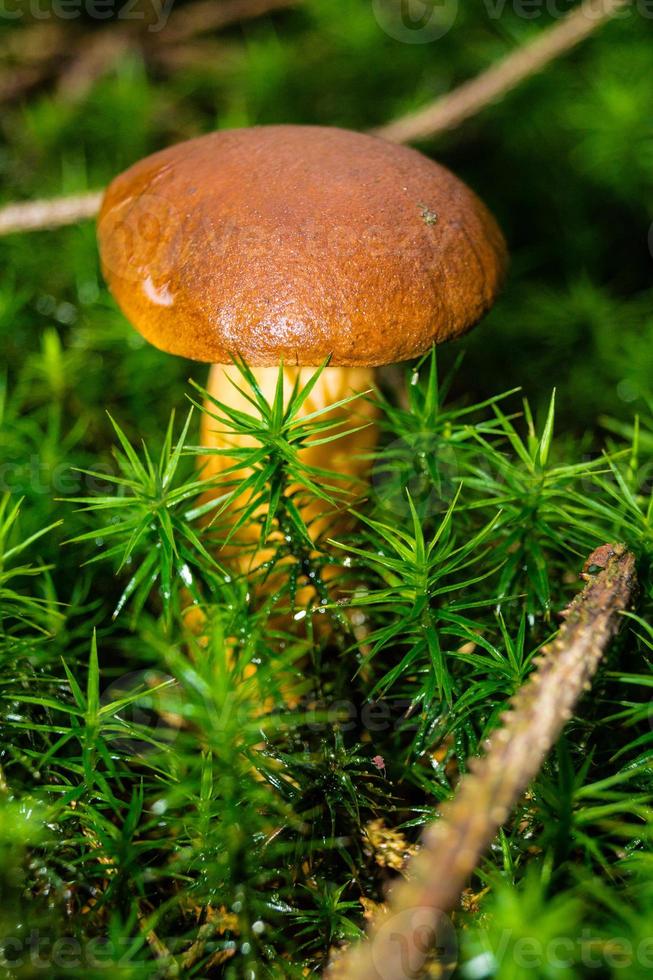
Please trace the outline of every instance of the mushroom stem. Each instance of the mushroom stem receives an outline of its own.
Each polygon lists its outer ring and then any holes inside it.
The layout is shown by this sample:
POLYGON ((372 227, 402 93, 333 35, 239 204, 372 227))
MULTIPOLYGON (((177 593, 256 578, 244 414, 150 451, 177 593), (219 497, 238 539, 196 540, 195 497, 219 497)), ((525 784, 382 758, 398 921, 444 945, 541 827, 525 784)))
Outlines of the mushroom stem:
MULTIPOLYGON (((361 398, 320 416, 321 420, 342 420, 344 434, 338 439, 321 445, 307 446, 299 451, 300 460, 306 465, 332 471, 336 480, 346 483, 366 478, 370 463, 369 456, 377 441, 377 409, 369 399, 361 398)), ((211 366, 207 387, 206 411, 202 418, 201 444, 208 449, 255 447, 259 444, 250 436, 232 432, 216 431, 218 424, 210 415, 213 399, 247 414, 252 414, 252 405, 238 389, 243 389, 244 379, 236 366, 215 364, 211 366)), ((374 384, 374 369, 369 367, 325 367, 300 411, 302 417, 310 415, 355 394, 369 390, 374 384)), ((270 557, 270 550, 258 551, 253 547, 259 540, 260 524, 256 521, 249 521, 238 533, 234 548, 229 548, 228 558, 243 572, 253 570, 270 557)), ((346 515, 334 513, 337 508, 314 496, 310 501, 303 502, 299 510, 314 542, 328 529, 332 533, 346 525, 346 515)), ((275 396, 279 367, 253 367, 252 371, 265 398, 271 403, 275 396)), ((296 382, 304 386, 315 372, 316 368, 283 366, 284 396, 287 403, 296 382)), ((233 456, 212 454, 203 457, 204 475, 208 478, 220 476, 237 461, 233 456)), ((236 510, 248 501, 246 495, 233 499, 232 508, 236 510)), ((243 481, 249 474, 244 467, 236 475, 243 481)), ((291 493, 294 488, 291 484, 286 493, 291 493)))

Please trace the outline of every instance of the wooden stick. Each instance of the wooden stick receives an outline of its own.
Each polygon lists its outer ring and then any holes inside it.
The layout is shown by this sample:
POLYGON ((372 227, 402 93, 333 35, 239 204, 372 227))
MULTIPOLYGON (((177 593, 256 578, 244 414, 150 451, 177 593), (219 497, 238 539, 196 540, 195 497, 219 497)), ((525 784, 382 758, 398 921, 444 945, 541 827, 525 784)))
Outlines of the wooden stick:
POLYGON ((84 98, 93 85, 122 55, 133 47, 140 48, 147 59, 165 63, 173 59, 179 44, 189 41, 199 35, 224 29, 232 25, 297 6, 303 0, 223 0, 219 4, 212 0, 195 0, 170 14, 169 20, 160 30, 152 31, 151 26, 141 21, 127 21, 77 39, 73 47, 77 49, 77 54, 62 72, 57 87, 57 94, 69 101, 84 98))
POLYGON ((511 701, 509 709, 502 717, 502 726, 490 736, 484 756, 473 760, 453 799, 442 807, 440 818, 425 829, 419 853, 408 863, 405 880, 395 886, 389 898, 388 911, 373 922, 367 940, 351 948, 331 965, 327 975, 336 980, 407 980, 421 975, 435 938, 441 944, 444 915, 456 906, 471 873, 543 762, 593 676, 608 645, 620 627, 621 613, 629 607, 636 589, 635 558, 622 544, 599 548, 589 558, 582 574, 587 583, 563 614, 565 620, 555 640, 538 655, 536 669, 511 701))
POLYGON ((98 212, 104 192, 92 192, 85 194, 46 200, 38 200, 6 206, 0 209, 0 236, 16 232, 58 227, 75 223, 84 219, 94 217, 98 212))
POLYGON ((616 15, 631 0, 585 0, 580 6, 567 15, 557 24, 541 33, 476 77, 420 110, 402 117, 376 130, 376 134, 390 141, 401 143, 425 139, 457 126, 506 94, 526 79, 540 71, 553 60, 567 52, 616 15))
MULTIPOLYGON (((481 110, 591 34, 628 4, 631 0, 585 0, 579 8, 474 79, 418 112, 398 119, 375 131, 377 135, 399 143, 425 138, 454 127, 481 110)), ((43 228, 55 228, 93 217, 97 212, 101 198, 99 192, 95 195, 9 205, 0 209, 0 235, 43 228)), ((273 6, 271 0, 256 0, 258 10, 273 6)), ((292 6, 294 0, 280 0, 283 5, 292 6)))
POLYGON ((302 0, 225 0, 221 3, 217 3, 213 0, 197 0, 171 14, 168 24, 163 28, 157 40, 166 44, 184 41, 201 33, 224 28, 229 25, 244 20, 253 19, 266 14, 299 5, 302 0))

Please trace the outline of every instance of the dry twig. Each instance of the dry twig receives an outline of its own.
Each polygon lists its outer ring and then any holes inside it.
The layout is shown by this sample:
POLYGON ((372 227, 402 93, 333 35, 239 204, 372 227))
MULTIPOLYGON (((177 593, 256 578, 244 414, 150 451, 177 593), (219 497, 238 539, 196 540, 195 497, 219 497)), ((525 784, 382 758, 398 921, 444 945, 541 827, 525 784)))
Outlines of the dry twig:
POLYGON ((172 14, 167 25, 161 32, 158 39, 165 44, 188 40, 198 34, 220 29, 237 22, 255 18, 271 12, 300 5, 303 0, 225 0, 218 4, 213 0, 197 0, 172 14))
POLYGON ((43 82, 56 68, 62 57, 62 52, 65 48, 65 35, 59 24, 51 23, 38 23, 24 30, 7 32, 0 44, 0 103, 13 101, 43 82))
POLYGON ((583 572, 587 584, 563 614, 565 620, 555 640, 540 652, 534 672, 512 700, 499 728, 490 736, 484 757, 474 759, 453 800, 441 808, 441 817, 425 830, 420 851, 406 866, 407 879, 394 886, 386 913, 373 921, 368 940, 352 948, 333 964, 328 977, 339 980, 404 980, 421 975, 430 953, 427 937, 437 938, 444 914, 456 906, 468 878, 548 753, 593 675, 609 643, 619 629, 621 614, 630 605, 636 586, 635 559, 623 545, 602 546, 590 556, 583 572))
POLYGON ((48 200, 38 200, 6 206, 0 209, 0 236, 16 232, 58 227, 75 223, 83 219, 95 216, 99 209, 104 192, 92 192, 85 194, 48 200))
POLYGON ((420 110, 400 118, 376 130, 376 134, 394 142, 401 143, 424 139, 457 126, 506 94, 526 79, 540 71, 553 60, 571 49, 616 15, 631 0, 585 0, 582 4, 554 26, 541 33, 473 79, 420 110))
POLYGON ((88 93, 97 80, 107 73, 135 44, 134 32, 120 28, 104 29, 87 39, 81 39, 75 46, 78 54, 62 69, 57 85, 57 95, 69 102, 80 102, 88 93))
POLYGON ((144 58, 164 64, 174 60, 174 48, 181 41, 187 41, 199 35, 298 5, 303 0, 223 0, 219 4, 212 0, 197 0, 171 14, 167 24, 158 29, 149 17, 119 20, 99 31, 77 31, 68 23, 63 27, 57 24, 37 25, 16 33, 19 44, 12 40, 0 47, 0 61, 8 59, 8 55, 21 55, 21 64, 0 72, 0 103, 12 101, 57 74, 59 80, 54 83, 57 93, 70 101, 84 98, 94 83, 111 69, 119 59, 132 49, 140 51, 144 58), (45 47, 38 42, 47 33, 48 43, 45 47))
MULTIPOLYGON (((374 132, 394 142, 405 142, 434 135, 457 125, 478 112, 588 36, 628 4, 631 0, 585 0, 580 6, 560 22, 474 79, 417 113, 398 119, 374 132)), ((83 218, 93 217, 97 210, 79 210, 79 198, 63 198, 0 208, 0 235, 43 227, 56 227, 73 223, 83 218), (33 223, 36 206, 43 218, 41 224, 33 223)), ((251 16, 282 6, 291 6, 300 0, 234 0, 229 5, 233 12, 240 9, 239 17, 243 17, 246 3, 251 16)), ((215 5, 198 0, 198 14, 213 9, 215 5)), ((170 36, 178 39, 181 25, 170 36)), ((203 29, 208 30, 207 21, 202 20, 203 29)), ((190 7, 185 7, 183 12, 187 18, 190 7)), ((218 24, 213 26, 224 26, 224 20, 218 24)), ((97 194, 97 208, 101 197, 97 194)))

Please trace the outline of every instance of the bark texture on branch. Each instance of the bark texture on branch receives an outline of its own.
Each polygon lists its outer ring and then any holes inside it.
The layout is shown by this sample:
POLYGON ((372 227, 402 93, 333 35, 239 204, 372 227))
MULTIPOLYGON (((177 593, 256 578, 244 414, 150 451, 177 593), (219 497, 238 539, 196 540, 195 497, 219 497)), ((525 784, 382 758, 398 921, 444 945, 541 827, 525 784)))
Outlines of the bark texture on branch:
POLYGON ((341 980, 416 980, 429 957, 428 938, 437 940, 442 933, 442 916, 456 906, 470 874, 540 767, 593 676, 608 645, 619 629, 621 613, 630 606, 636 587, 635 558, 623 545, 605 545, 590 556, 582 574, 587 584, 563 613, 564 621, 555 639, 539 653, 533 673, 512 699, 499 727, 487 741, 485 755, 473 760, 453 799, 442 807, 440 818, 425 830, 420 851, 407 865, 406 879, 393 887, 387 913, 373 922, 368 939, 334 962, 327 976, 341 980))
POLYGON ((104 192, 93 192, 89 193, 56 199, 37 200, 0 207, 0 235, 6 235, 14 232, 52 228, 75 223, 86 218, 94 217, 99 209, 104 192))
POLYGON ((427 106, 377 129, 375 134, 391 141, 400 143, 429 138, 441 132, 454 128, 506 94, 526 79, 540 71, 552 61, 577 45, 629 4, 632 0, 586 0, 550 29, 538 33, 535 37, 474 78, 427 106))
MULTIPOLYGON (((521 82, 576 45, 630 4, 632 0, 586 0, 554 26, 539 33, 536 38, 513 52, 481 74, 423 109, 394 121, 376 130, 376 134, 395 142, 408 142, 433 136, 438 133, 455 127, 507 93, 521 82)), ((64 198, 35 202, 41 217, 40 223, 35 222, 31 205, 11 205, 0 209, 0 236, 14 232, 64 226, 95 215, 99 209, 101 193, 97 193, 97 206, 81 210, 75 207, 78 198, 64 198)), ((274 8, 294 6, 300 0, 247 0, 247 8, 253 16, 274 8)), ((197 0, 198 21, 207 26, 206 16, 211 4, 204 0, 197 0)), ((178 40, 186 27, 171 18, 168 36, 178 40)), ((244 16, 244 0, 233 0, 226 10, 240 10, 239 16, 244 16)), ((187 21, 192 5, 179 12, 187 21)), ((224 19, 220 21, 221 14, 212 23, 216 26, 224 26, 224 19)), ((196 24, 191 33, 198 33, 196 24)))
POLYGON ((145 9, 130 17, 124 4, 124 17, 99 30, 80 30, 69 21, 36 23, 15 34, 20 36, 17 40, 10 36, 6 43, 0 44, 0 103, 12 101, 49 80, 59 96, 74 101, 84 97, 94 82, 109 70, 128 50, 135 49, 142 58, 155 64, 171 60, 172 50, 181 42, 271 13, 297 6, 304 0, 193 0, 179 9, 145 9))
POLYGON ((194 0, 196 1, 172 13, 167 25, 162 30, 158 39, 161 43, 172 44, 187 40, 199 34, 221 29, 237 22, 256 18, 266 14, 298 6, 302 0, 224 0, 219 4, 212 0, 194 0))

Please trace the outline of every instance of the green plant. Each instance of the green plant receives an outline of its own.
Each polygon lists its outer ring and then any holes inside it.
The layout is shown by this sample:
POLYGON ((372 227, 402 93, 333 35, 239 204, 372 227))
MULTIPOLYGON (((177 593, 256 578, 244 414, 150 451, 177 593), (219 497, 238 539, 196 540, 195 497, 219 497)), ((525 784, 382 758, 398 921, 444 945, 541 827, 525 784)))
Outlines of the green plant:
MULTIPOLYGON (((478 190, 497 215, 511 245, 512 270, 503 298, 481 328, 437 354, 418 365, 380 373, 382 439, 367 489, 306 470, 298 459, 300 445, 338 433, 261 402, 243 364, 242 388, 252 399, 246 420, 213 404, 214 424, 256 437, 258 448, 238 460, 256 471, 249 485, 234 467, 209 503, 197 466, 198 414, 187 415, 187 394, 200 401, 205 370, 145 345, 120 316, 101 283, 92 225, 0 238, 0 493, 0 853, 0 944, 16 975, 43 975, 23 937, 35 929, 46 973, 108 976, 301 977, 320 973, 330 949, 357 936, 396 873, 371 853, 364 828, 380 818, 411 847, 495 728, 507 700, 529 675, 538 652, 554 633, 590 550, 621 539, 637 553, 641 598, 560 742, 477 870, 455 919, 461 978, 644 977, 650 975, 651 870, 652 418, 650 81, 653 55, 646 19, 633 5, 606 30, 465 125, 421 145, 478 190), (238 519, 248 522, 259 505, 256 529, 271 547, 270 563, 248 582, 229 567, 224 542, 238 519), (311 549, 299 504, 314 495, 357 513, 350 532, 327 534, 311 549), (325 602, 296 600, 312 573, 322 576, 325 602), (260 586, 267 574, 287 620, 279 621, 260 586), (343 567, 337 597, 324 574, 331 564, 343 567), (223 503, 241 494, 248 502, 235 520, 223 503), (196 635, 186 617, 189 604, 202 611, 196 635)), ((491 18, 486 5, 459 5, 457 23, 434 44, 403 44, 381 28, 376 4, 306 2, 166 49, 153 34, 104 61, 77 57, 112 23, 6 21, 0 54, 0 181, 6 202, 98 188, 143 154, 220 126, 291 122, 371 128, 444 94, 553 22, 555 13, 507 4, 491 18)))

